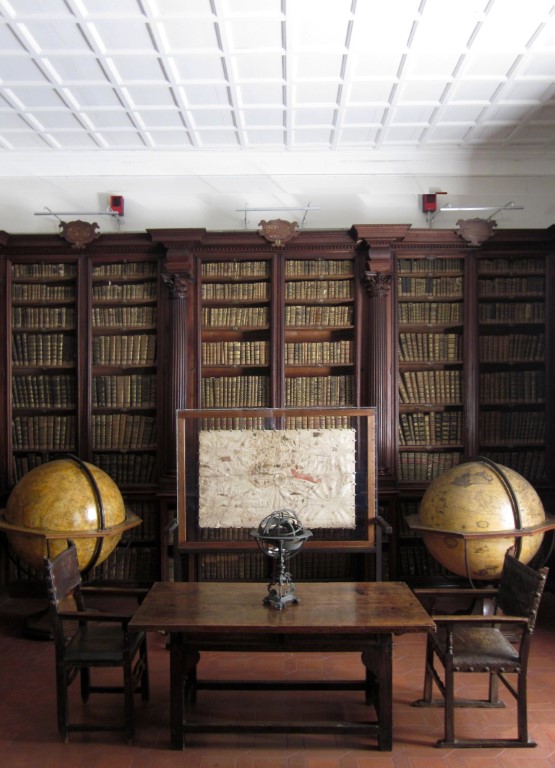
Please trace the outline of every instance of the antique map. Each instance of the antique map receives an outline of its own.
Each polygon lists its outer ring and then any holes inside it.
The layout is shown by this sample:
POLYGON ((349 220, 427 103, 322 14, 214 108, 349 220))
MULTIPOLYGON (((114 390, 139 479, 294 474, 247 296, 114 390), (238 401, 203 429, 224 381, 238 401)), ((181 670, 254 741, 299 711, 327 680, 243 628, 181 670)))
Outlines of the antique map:
POLYGON ((201 432, 199 438, 199 526, 204 527, 257 527, 263 518, 272 512, 285 509, 295 512, 304 527, 355 528, 355 431, 350 429, 307 430, 261 430, 257 431, 221 430, 201 432))

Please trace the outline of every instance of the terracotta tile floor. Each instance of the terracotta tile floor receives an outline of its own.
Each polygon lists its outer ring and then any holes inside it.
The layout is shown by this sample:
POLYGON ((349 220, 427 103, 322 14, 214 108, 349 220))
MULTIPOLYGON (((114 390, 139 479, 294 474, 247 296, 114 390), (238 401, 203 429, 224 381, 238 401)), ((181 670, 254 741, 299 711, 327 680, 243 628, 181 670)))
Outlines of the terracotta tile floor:
MULTIPOLYGON (((498 749, 438 750, 432 745, 442 733, 442 710, 411 708, 410 703, 420 696, 425 638, 421 635, 402 635, 394 641, 394 747, 392 753, 379 753, 371 742, 357 735, 199 734, 191 736, 183 753, 169 751, 168 653, 164 636, 152 635, 149 639, 152 693, 149 704, 136 703, 137 733, 135 746, 127 746, 119 734, 73 734, 68 745, 62 743, 56 730, 53 647, 50 642, 23 638, 21 616, 17 610, 0 609, 0 765, 9 768, 143 768, 345 768, 437 768, 528 768, 555 765, 555 594, 545 594, 534 640, 529 678, 529 716, 531 736, 539 743, 536 749, 498 749)), ((200 691, 198 707, 216 717, 223 713, 261 709, 269 719, 286 711, 287 717, 354 718, 364 709, 361 692, 315 693, 241 693, 200 691)), ((357 654, 218 654, 207 654, 201 662, 204 676, 258 677, 263 676, 358 678, 362 670, 357 654)), ((514 705, 507 693, 507 709, 497 710, 457 710, 457 722, 460 735, 514 734, 514 705)), ((105 713, 113 709, 115 718, 121 714, 121 699, 117 696, 104 696, 99 698, 105 713)), ((98 710, 98 697, 93 696, 86 708, 86 716, 91 719, 98 710)), ((477 690, 475 676, 465 675, 466 693, 477 690)), ((77 689, 73 693, 73 707, 81 710, 77 689)))

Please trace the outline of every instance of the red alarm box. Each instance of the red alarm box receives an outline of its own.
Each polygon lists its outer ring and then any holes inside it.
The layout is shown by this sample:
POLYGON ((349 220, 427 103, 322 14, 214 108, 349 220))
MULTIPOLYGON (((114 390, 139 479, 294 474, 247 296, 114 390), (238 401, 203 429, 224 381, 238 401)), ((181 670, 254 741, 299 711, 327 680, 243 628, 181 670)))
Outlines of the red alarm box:
POLYGON ((124 197, 121 195, 111 195, 109 199, 110 201, 110 209, 116 213, 120 216, 124 216, 124 197))

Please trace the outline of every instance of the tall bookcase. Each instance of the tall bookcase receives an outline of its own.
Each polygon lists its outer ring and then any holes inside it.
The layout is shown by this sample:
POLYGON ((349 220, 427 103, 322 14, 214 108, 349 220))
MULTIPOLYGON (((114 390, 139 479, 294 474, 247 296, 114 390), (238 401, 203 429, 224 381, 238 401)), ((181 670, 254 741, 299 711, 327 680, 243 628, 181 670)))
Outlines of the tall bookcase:
MULTIPOLYGON (((58 238, 9 237, 2 261, 5 280, 6 334, 3 341, 8 375, 1 399, 8 429, 2 492, 3 499, 27 471, 48 461, 70 454, 101 467, 119 485, 127 506, 143 520, 143 525, 126 533, 119 547, 90 574, 90 578, 150 581, 159 574, 160 546, 158 499, 158 442, 159 384, 158 321, 160 256, 145 237, 105 237, 85 250, 75 250, 58 238)), ((7 558, 5 570, 9 581, 24 576, 28 569, 15 558, 7 558)))

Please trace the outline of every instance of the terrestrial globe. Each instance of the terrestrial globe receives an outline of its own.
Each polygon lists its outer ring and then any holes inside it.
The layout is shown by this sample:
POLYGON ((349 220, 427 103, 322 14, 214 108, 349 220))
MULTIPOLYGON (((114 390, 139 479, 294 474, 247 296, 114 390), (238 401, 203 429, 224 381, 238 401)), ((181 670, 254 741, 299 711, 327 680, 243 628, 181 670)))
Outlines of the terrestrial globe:
POLYGON ((545 531, 554 526, 548 521, 539 495, 528 481, 514 470, 479 456, 447 470, 432 481, 422 499, 417 517, 410 525, 420 533, 429 552, 438 562, 454 574, 477 580, 499 579, 506 550, 514 546, 518 559, 526 564, 536 555, 541 545, 545 531))
POLYGON ((106 473, 95 466, 73 457, 53 460, 33 469, 23 476, 9 496, 0 527, 6 534, 12 550, 26 563, 37 570, 42 570, 44 556, 54 557, 66 548, 68 538, 76 542, 80 570, 84 572, 106 559, 116 546, 125 530, 141 523, 139 518, 126 512, 123 498, 116 484, 106 473))

